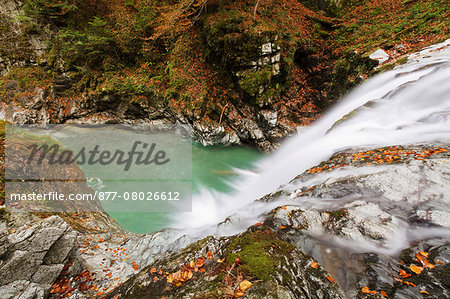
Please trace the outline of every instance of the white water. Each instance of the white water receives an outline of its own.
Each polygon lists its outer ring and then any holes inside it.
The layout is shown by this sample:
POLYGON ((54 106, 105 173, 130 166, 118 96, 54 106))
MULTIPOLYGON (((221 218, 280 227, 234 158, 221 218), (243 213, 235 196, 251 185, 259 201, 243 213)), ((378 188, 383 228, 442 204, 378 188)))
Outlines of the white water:
MULTIPOLYGON (((258 165, 257 174, 250 172, 240 172, 239 178, 233 182, 235 191, 228 194, 215 193, 205 190, 198 196, 194 196, 192 213, 175 214, 173 227, 179 228, 193 236, 200 237, 215 233, 230 235, 242 231, 259 220, 257 218, 281 204, 280 202, 270 204, 253 202, 266 194, 276 191, 281 185, 289 183, 293 178, 330 157, 333 153, 347 148, 364 147, 364 148, 430 142, 441 142, 448 143, 450 139, 450 39, 443 43, 430 47, 410 56, 407 64, 370 79, 347 95, 337 106, 314 125, 286 142, 278 151, 258 165), (217 231, 217 225, 233 214, 233 226, 226 231, 217 231), (357 108, 361 108, 351 118, 332 128, 337 121, 357 108), (372 104, 363 107, 367 102, 372 104)), ((315 180, 325 180, 327 175, 318 175, 315 180)))

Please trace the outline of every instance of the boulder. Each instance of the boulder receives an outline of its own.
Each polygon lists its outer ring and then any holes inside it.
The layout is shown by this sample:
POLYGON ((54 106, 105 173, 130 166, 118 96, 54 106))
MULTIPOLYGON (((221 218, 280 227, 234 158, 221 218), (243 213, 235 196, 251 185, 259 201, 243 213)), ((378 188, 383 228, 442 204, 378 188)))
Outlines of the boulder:
POLYGON ((197 242, 178 252, 164 256, 142 271, 137 275, 124 283, 114 291, 108 294, 107 298, 126 298, 130 297, 149 298, 156 296, 163 296, 167 298, 204 298, 227 297, 263 298, 345 298, 344 294, 331 276, 322 268, 315 266, 314 261, 290 244, 279 239, 276 233, 270 230, 252 228, 240 235, 226 238, 209 237, 197 242))
POLYGON ((4 253, 0 255, 0 297, 5 298, 43 298, 44 294, 48 294, 50 288, 62 271, 66 263, 77 260, 77 234, 69 225, 58 216, 51 216, 31 226, 28 224, 21 227, 16 231, 7 236, 0 237, 0 247, 4 253))
POLYGON ((390 58, 389 54, 382 49, 377 49, 377 50, 370 54, 369 57, 370 59, 378 61, 379 66, 380 65, 389 60, 390 58))

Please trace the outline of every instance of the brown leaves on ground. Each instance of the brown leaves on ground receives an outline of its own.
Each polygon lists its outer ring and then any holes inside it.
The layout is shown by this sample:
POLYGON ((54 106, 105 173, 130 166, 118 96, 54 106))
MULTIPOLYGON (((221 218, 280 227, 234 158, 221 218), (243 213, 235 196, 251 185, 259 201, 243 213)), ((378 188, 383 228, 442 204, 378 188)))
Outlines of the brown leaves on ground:
POLYGON ((330 281, 330 282, 335 283, 335 279, 331 276, 329 275, 325 277, 330 281))
POLYGON ((99 292, 99 286, 95 283, 96 281, 95 276, 86 269, 82 271, 76 276, 73 279, 69 278, 68 271, 73 262, 68 262, 63 269, 60 275, 52 286, 50 292, 60 298, 63 297, 70 297, 74 291, 78 289, 79 291, 84 292, 90 290, 94 292, 99 292))
POLYGON ((411 149, 395 146, 393 147, 388 147, 367 151, 350 154, 341 154, 334 156, 329 160, 321 164, 306 171, 307 174, 312 174, 331 171, 345 166, 356 165, 368 165, 389 164, 403 162, 409 160, 409 159, 422 160, 438 154, 449 152, 449 150, 444 148, 439 147, 437 148, 411 149))
MULTIPOLYGON (((428 261, 429 253, 422 251, 417 252, 419 253, 414 254, 415 260, 422 265, 421 266, 412 264, 409 265, 408 269, 400 269, 399 274, 402 278, 394 277, 394 280, 400 283, 410 287, 417 287, 414 283, 403 279, 413 278, 412 274, 407 272, 411 271, 417 275, 421 274, 427 269, 434 269, 436 266, 432 264, 428 261)), ((361 290, 362 293, 369 294, 376 294, 378 291, 372 290, 367 286, 363 286, 361 290)), ((385 297, 388 297, 387 293, 383 290, 379 290, 380 294, 385 297)), ((439 261, 435 260, 434 259, 435 265, 444 264, 439 261)), ((430 295, 427 291, 421 290, 420 293, 430 295)), ((405 261, 400 261, 401 265, 405 265, 405 261)), ((312 263, 311 265, 311 266, 315 263, 312 263)))
MULTIPOLYGON (((246 280, 244 280, 239 283, 239 288, 234 291, 234 296, 235 298, 239 298, 244 296, 246 291, 253 285, 250 281, 246 280)), ((240 275, 237 280, 242 279, 242 278, 240 275)))
POLYGON ((244 292, 252 286, 253 284, 247 280, 243 280, 239 285, 239 289, 243 292, 244 292))
MULTIPOLYGON (((431 264, 425 256, 421 254, 417 254, 416 252, 415 256, 416 260, 420 263, 421 263, 424 268, 432 269, 436 266, 432 264, 431 264)), ((428 254, 427 255, 428 257, 428 254)))
POLYGON ((378 292, 370 290, 368 286, 366 286, 362 288, 361 291, 366 294, 375 294, 378 292))
POLYGON ((411 264, 409 267, 411 270, 412 271, 418 275, 425 269, 422 267, 421 267, 411 264))
POLYGON ((226 285, 223 291, 228 296, 237 298, 245 296, 245 292, 254 284, 248 280, 244 279, 243 275, 237 269, 242 263, 239 257, 236 257, 232 266, 226 267, 225 258, 218 258, 213 260, 214 253, 209 250, 205 257, 201 255, 196 261, 192 260, 181 266, 179 270, 173 273, 168 273, 154 267, 150 268, 149 272, 154 275, 153 280, 155 282, 159 281, 158 275, 165 274, 161 277, 165 278, 166 282, 176 287, 180 287, 194 277, 194 273, 198 272, 201 273, 206 273, 204 266, 209 259, 208 265, 215 265, 211 268, 208 268, 207 275, 214 275, 221 272, 227 273, 226 274, 222 282, 226 285), (233 275, 231 272, 234 270, 233 275))
POLYGON ((399 274, 402 278, 407 278, 411 276, 411 274, 407 273, 405 272, 407 271, 401 270, 400 269, 399 274))

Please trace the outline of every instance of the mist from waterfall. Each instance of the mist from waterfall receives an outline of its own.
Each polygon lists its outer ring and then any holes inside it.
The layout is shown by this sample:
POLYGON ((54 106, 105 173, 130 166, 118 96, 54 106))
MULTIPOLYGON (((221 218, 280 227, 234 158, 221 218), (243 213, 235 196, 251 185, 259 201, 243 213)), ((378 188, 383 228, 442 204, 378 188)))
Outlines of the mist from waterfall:
MULTIPOLYGON (((450 142, 450 39, 443 43, 427 48, 417 53, 410 55, 407 63, 390 71, 385 72, 366 81, 347 95, 331 110, 312 126, 292 137, 276 152, 256 165, 255 172, 235 170, 239 172, 238 178, 232 182, 234 191, 227 194, 205 190, 193 197, 192 213, 173 214, 173 227, 182 229, 186 233, 198 237, 202 237, 211 234, 231 235, 242 231, 259 220, 265 213, 282 204, 281 202, 267 203, 255 202, 255 200, 275 191, 282 185, 288 183, 299 174, 327 159, 333 154, 345 149, 362 148, 366 149, 394 145, 406 145, 418 143, 437 142, 446 143, 450 142), (233 215, 233 225, 225 231, 217 231, 217 224, 223 221, 233 215), (339 121, 346 116, 345 121, 339 121)), ((325 180, 330 174, 319 174, 313 178, 315 184, 325 180)), ((376 171, 377 167, 352 171, 376 171)))

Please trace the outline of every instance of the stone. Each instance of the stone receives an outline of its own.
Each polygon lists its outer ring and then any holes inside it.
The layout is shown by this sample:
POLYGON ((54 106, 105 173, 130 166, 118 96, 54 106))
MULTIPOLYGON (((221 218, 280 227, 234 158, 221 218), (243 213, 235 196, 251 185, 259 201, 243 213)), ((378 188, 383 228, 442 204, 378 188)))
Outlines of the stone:
POLYGON ((279 62, 281 58, 281 54, 279 53, 277 53, 277 54, 271 57, 271 62, 274 63, 279 62))
POLYGON ((62 92, 66 90, 71 88, 72 80, 67 75, 63 74, 54 79, 54 90, 57 92, 62 92))
POLYGON ((6 233, 4 233, 0 231, 0 258, 7 252, 9 245, 9 243, 5 234, 6 233))
POLYGON ((70 260, 75 262, 79 270, 77 234, 69 225, 58 216, 52 216, 42 220, 31 217, 17 216, 15 213, 7 219, 11 226, 15 222, 19 223, 23 221, 26 223, 11 234, 7 236, 0 236, 0 247, 3 252, 0 256, 2 259, 0 266, 0 298, 6 298, 9 296, 16 298, 43 298, 63 269, 65 264, 70 260), (19 284, 13 284, 18 281, 22 282, 19 284), (30 223, 32 220, 34 224, 30 223))
POLYGON ((0 268, 0 285, 4 285, 10 282, 17 280, 29 280, 33 274, 37 269, 39 267, 40 263, 39 259, 36 259, 34 255, 26 251, 15 250, 11 253, 10 257, 6 260, 5 264, 0 268))
MULTIPOLYGON (((281 233, 283 237, 305 253, 310 255, 329 271, 349 297, 364 286, 374 285, 373 289, 383 289, 388 293, 397 288, 395 295, 406 297, 416 297, 421 295, 415 291, 425 287, 437 294, 447 297, 445 269, 450 259, 445 241, 448 237, 449 215, 441 204, 448 201, 448 154, 434 156, 423 161, 412 158, 400 163, 366 169, 354 166, 340 173, 338 169, 328 174, 310 175, 302 174, 277 192, 263 200, 270 203, 288 197, 293 201, 291 205, 285 205, 266 216, 266 222, 273 230, 282 226, 287 227, 281 233), (393 277, 398 274, 400 269, 408 270, 401 263, 415 263, 414 255, 420 250, 428 252, 436 260, 435 254, 440 254, 438 259, 444 262, 443 268, 428 269, 419 280, 413 275, 411 283, 418 284, 416 288, 399 287, 393 277), (411 244, 422 244, 413 248, 411 244)), ((420 149, 412 146, 411 151, 420 149)), ((337 156, 346 157, 344 152, 337 156)))
POLYGON ((275 111, 267 110, 263 110, 259 112, 260 120, 262 121, 263 125, 270 129, 276 127, 278 122, 278 113, 275 111))
POLYGON ((275 76, 280 74, 280 64, 278 63, 274 64, 273 63, 272 70, 272 74, 275 76))
POLYGON ((65 265, 61 264, 57 264, 55 265, 41 265, 32 276, 31 281, 36 283, 49 285, 53 285, 53 284, 61 272, 65 265))
POLYGON ((245 298, 258 299, 263 298, 345 298, 344 292, 340 288, 338 284, 332 282, 327 278, 329 274, 321 268, 313 269, 308 266, 313 260, 288 243, 279 239, 275 233, 268 231, 251 229, 239 235, 230 237, 208 237, 193 244, 181 250, 161 257, 142 271, 122 284, 109 295, 113 297, 139 297, 156 296, 168 298, 194 298, 198 297, 207 298, 217 295, 217 289, 224 294, 234 295, 234 289, 227 290, 227 286, 222 279, 218 279, 217 271, 222 265, 216 261, 220 258, 226 259, 246 250, 245 244, 249 242, 263 253, 255 260, 245 260, 248 255, 241 256, 244 271, 240 272, 239 265, 234 269, 230 270, 234 278, 236 273, 245 276, 241 279, 251 279, 252 286, 245 291, 245 298), (181 288, 166 287, 166 284, 153 279, 154 275, 149 272, 150 268, 161 268, 170 273, 174 273, 184 264, 192 260, 196 261, 201 256, 205 257, 210 250, 213 254, 212 260, 206 260, 202 268, 206 270, 203 275, 197 275, 181 288), (268 262, 261 268, 258 263, 268 262))
POLYGON ((269 43, 262 44, 261 49, 261 51, 263 55, 268 54, 270 54, 272 51, 272 45, 269 41, 269 43))
POLYGON ((18 86, 18 82, 14 80, 11 80, 9 81, 5 84, 4 89, 9 90, 13 90, 17 88, 18 86))
POLYGON ((44 258, 44 263, 48 265, 51 264, 59 264, 64 262, 67 258, 69 254, 76 246, 76 240, 77 234, 73 231, 65 234, 56 241, 49 250, 44 258))
POLYGON ((389 60, 390 58, 389 54, 382 49, 378 49, 369 55, 369 57, 370 59, 378 61, 379 66, 380 65, 389 60))

